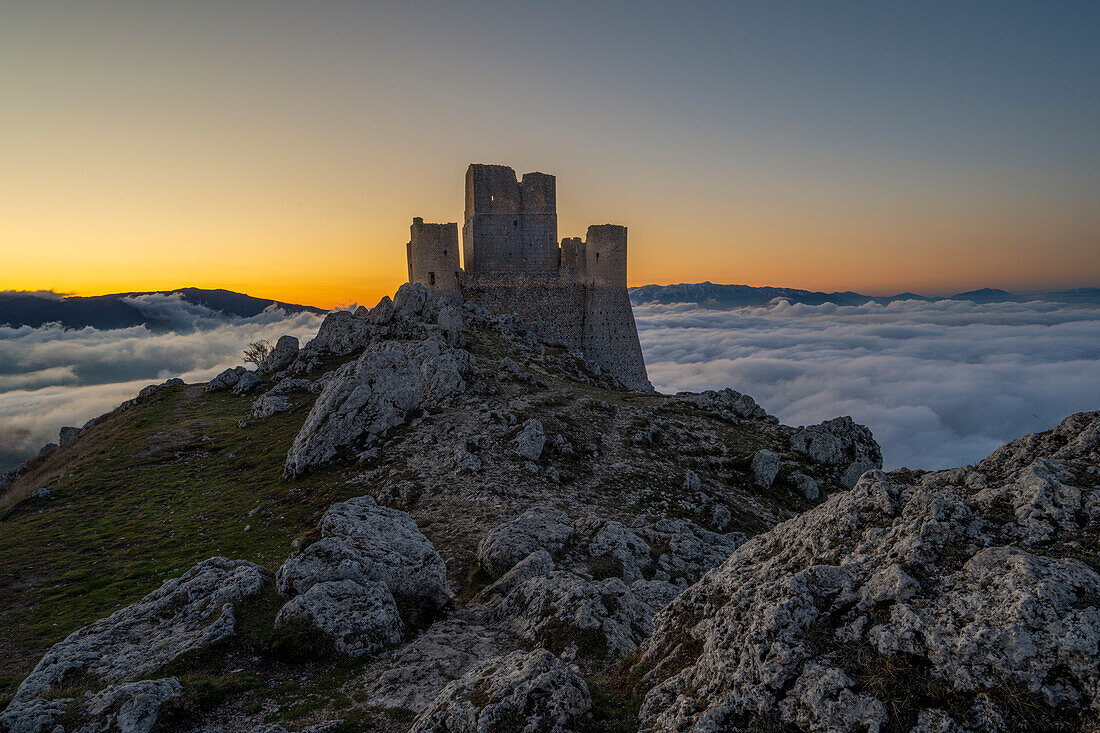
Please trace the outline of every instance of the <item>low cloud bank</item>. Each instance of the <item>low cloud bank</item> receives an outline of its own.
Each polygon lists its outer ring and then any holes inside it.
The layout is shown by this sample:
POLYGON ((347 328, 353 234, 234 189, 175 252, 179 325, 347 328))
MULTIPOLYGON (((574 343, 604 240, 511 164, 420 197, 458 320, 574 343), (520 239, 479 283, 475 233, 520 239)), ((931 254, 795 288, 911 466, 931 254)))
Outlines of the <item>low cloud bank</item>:
POLYGON ((870 427, 883 448, 886 466, 936 469, 976 462, 1002 443, 1030 432, 1047 429, 1072 412, 1100 409, 1100 308, 1048 302, 982 304, 947 300, 931 302, 910 301, 852 306, 790 304, 784 300, 767 307, 714 311, 691 305, 643 306, 634 308, 650 378, 660 392, 730 387, 749 394, 787 424, 810 424, 845 413, 870 427))
POLYGON ((56 441, 58 429, 64 425, 81 425, 92 417, 109 411, 147 385, 177 376, 189 382, 204 381, 225 368, 239 364, 241 352, 248 343, 259 340, 274 341, 283 334, 292 334, 304 342, 315 335, 323 316, 305 312, 290 316, 274 307, 252 318, 231 318, 173 296, 155 295, 135 297, 141 307, 172 323, 174 331, 155 334, 144 327, 104 330, 89 328, 69 330, 54 326, 12 328, 0 326, 0 472, 21 461, 47 443, 56 441))

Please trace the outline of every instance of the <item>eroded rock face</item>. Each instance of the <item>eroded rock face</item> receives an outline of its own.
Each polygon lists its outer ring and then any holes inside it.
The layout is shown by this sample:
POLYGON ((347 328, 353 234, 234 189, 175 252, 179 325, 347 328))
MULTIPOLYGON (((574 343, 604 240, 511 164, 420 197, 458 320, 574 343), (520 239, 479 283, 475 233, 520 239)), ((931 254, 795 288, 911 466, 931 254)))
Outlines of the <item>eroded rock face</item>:
POLYGON ((360 582, 351 580, 318 582, 284 605, 275 620, 276 628, 295 618, 305 619, 313 626, 331 637, 336 650, 349 656, 356 657, 370 653, 401 640, 404 628, 396 603, 388 587, 383 582, 360 582))
POLYGON ((300 475, 315 466, 331 461, 343 452, 356 448, 365 448, 386 431, 404 423, 411 410, 441 404, 448 398, 465 390, 466 384, 463 377, 475 364, 469 352, 448 347, 439 340, 427 339, 422 341, 387 341, 373 344, 355 361, 340 367, 322 390, 288 452, 284 473, 288 478, 300 475))
POLYGON ((576 672, 548 651, 540 649, 529 653, 520 651, 485 661, 445 688, 426 710, 417 717, 412 729, 416 733, 483 733, 487 731, 545 731, 549 733, 568 733, 576 730, 591 708, 591 699, 586 685, 576 672))
POLYGON ((909 711, 928 730, 992 730, 990 720, 1011 720, 1017 709, 999 702, 998 691, 1010 686, 1055 717, 1100 707, 1100 575, 1091 566, 1067 556, 1082 537, 1098 537, 1100 506, 1060 479, 1079 475, 1100 447, 1100 412, 1066 419, 1057 437, 1029 438, 998 451, 977 469, 956 469, 923 475, 866 473, 853 490, 829 497, 823 504, 746 542, 721 566, 672 601, 656 619, 654 636, 644 644, 642 669, 654 684, 641 710, 642 730, 720 731, 759 719, 775 720, 806 730, 879 730, 894 715, 873 691, 883 687, 925 684, 924 694, 964 711, 957 720, 941 710, 909 711), (1054 459, 1035 450, 1066 451, 1067 459, 1054 459))
POLYGON ((771 450, 763 449, 758 451, 754 454, 751 462, 751 466, 756 484, 762 488, 768 488, 773 484, 780 468, 780 456, 771 450))
POLYGON ((563 511, 542 507, 529 510, 519 517, 496 527, 485 536, 478 547, 478 558, 482 567, 492 577, 497 578, 507 572, 510 568, 533 552, 543 549, 553 554, 573 535, 573 522, 563 511))
POLYGON ((323 515, 319 527, 321 538, 288 558, 277 574, 277 587, 281 593, 304 593, 316 584, 329 581, 352 580, 364 585, 383 583, 396 598, 414 600, 436 607, 444 605, 450 596, 444 563, 430 542, 419 530, 408 514, 391 508, 376 506, 368 496, 335 504, 323 515))

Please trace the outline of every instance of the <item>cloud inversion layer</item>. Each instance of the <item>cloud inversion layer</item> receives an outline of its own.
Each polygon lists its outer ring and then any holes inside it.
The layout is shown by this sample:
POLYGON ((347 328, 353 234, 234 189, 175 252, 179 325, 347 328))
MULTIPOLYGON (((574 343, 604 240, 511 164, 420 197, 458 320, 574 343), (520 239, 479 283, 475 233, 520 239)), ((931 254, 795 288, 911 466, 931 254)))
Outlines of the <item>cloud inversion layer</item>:
POLYGON ((1041 302, 984 304, 947 300, 932 302, 909 301, 855 307, 792 305, 783 300, 769 307, 713 311, 690 306, 644 306, 634 309, 650 378, 659 391, 698 390, 728 386, 749 394, 786 424, 809 424, 846 413, 870 427, 883 447, 886 467, 941 468, 976 462, 1005 441, 1052 426, 1069 413, 1100 408, 1100 308, 1041 302))
POLYGON ((273 307, 252 318, 229 318, 169 295, 140 296, 140 305, 171 321, 177 330, 169 333, 153 333, 143 327, 108 330, 89 329, 69 330, 54 326, 12 328, 0 326, 0 471, 26 457, 46 443, 56 441, 59 428, 64 425, 81 425, 90 418, 113 409, 145 386, 177 375, 190 382, 203 381, 222 369, 239 364, 241 351, 248 343, 263 339, 273 342, 282 334, 292 334, 303 342, 315 335, 322 317, 306 312, 291 316, 273 307))

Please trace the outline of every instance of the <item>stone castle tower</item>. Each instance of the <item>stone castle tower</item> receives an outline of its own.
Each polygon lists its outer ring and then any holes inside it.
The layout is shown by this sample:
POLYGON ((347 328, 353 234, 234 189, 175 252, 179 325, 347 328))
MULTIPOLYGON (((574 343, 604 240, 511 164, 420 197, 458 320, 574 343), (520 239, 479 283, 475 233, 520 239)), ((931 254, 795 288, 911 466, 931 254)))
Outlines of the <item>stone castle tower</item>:
POLYGON ((471 163, 466 173, 465 220, 462 230, 462 264, 460 268, 457 223, 435 224, 414 218, 407 250, 409 281, 421 283, 438 293, 456 291, 495 314, 516 313, 546 343, 578 350, 634 390, 653 390, 648 380, 626 287, 627 229, 623 226, 608 224, 589 226, 586 238, 557 238, 556 177, 541 173, 526 173, 519 180, 511 167, 471 163))

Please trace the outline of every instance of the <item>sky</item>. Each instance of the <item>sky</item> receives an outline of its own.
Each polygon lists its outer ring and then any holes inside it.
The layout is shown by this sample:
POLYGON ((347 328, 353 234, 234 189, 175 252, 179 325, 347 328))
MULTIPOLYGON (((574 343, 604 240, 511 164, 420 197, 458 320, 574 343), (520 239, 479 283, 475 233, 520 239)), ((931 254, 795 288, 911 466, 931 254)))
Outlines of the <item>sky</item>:
POLYGON ((582 235, 589 223, 615 222, 629 226, 629 284, 713 281, 885 294, 903 291, 943 294, 980 287, 1028 290, 1096 285, 1100 280, 1100 63, 1100 4, 1089 2, 450 3, 370 2, 6 0, 0 11, 0 289, 45 289, 82 294, 184 287, 221 287, 319 307, 374 302, 405 279, 404 249, 410 220, 460 221, 464 169, 472 161, 558 175, 559 236, 582 235))

